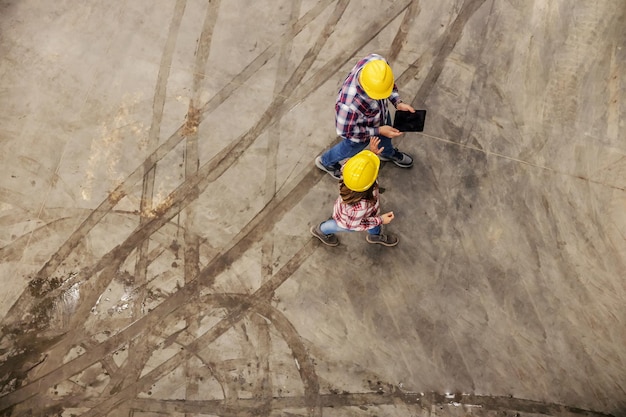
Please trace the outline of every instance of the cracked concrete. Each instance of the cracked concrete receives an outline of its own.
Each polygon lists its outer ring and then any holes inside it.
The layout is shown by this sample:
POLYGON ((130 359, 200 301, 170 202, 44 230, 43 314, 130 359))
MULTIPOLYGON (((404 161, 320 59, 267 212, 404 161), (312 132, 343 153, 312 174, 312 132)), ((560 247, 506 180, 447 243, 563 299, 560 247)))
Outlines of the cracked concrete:
POLYGON ((6 416, 384 415, 389 416, 621 416, 626 415, 626 282, 626 136, 625 131, 626 5, 620 0, 590 2, 474 0, 386 0, 244 1, 98 2, 0 1, 0 132, 3 174, 0 178, 0 265, 4 289, 0 294, 0 412, 6 416), (337 88, 356 60, 373 51, 389 58, 403 100, 428 110, 425 132, 404 134, 396 143, 416 160, 408 171, 384 162, 381 169, 382 207, 397 214, 388 228, 401 238, 394 249, 366 244, 363 234, 340 235, 340 247, 326 248, 308 234, 309 225, 329 216, 338 185, 314 166, 313 159, 335 141, 333 108, 337 88))

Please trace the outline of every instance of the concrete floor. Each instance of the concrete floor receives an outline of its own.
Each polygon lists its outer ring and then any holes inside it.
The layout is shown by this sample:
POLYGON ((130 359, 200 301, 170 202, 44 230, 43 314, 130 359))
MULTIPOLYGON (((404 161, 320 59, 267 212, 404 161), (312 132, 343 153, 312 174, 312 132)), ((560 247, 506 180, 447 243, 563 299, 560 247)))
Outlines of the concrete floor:
POLYGON ((3 290, 0 294, 0 413, 5 416, 303 416, 580 416, 626 416, 626 3, 622 0, 571 1, 567 0, 270 0, 82 1, 0 0, 0 132, 2 168, 0 179, 0 262, 3 290), (405 171, 388 163, 381 166, 382 207, 397 214, 388 229, 401 238, 395 249, 369 245, 362 234, 340 235, 341 246, 328 249, 309 235, 308 227, 328 217, 337 194, 337 183, 314 167, 313 159, 335 141, 333 108, 337 88, 356 60, 375 51, 391 61, 403 99, 429 111, 424 133, 405 134, 396 144, 415 158, 414 168, 405 171))

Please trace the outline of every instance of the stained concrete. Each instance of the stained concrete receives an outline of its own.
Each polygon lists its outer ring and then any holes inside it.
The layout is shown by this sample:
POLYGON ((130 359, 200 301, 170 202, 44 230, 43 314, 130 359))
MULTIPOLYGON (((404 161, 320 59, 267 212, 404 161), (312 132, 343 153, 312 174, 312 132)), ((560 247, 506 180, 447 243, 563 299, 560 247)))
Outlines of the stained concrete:
POLYGON ((3 173, 0 177, 1 340, 0 409, 5 416, 308 415, 347 416, 519 416, 626 415, 626 126, 626 30, 624 0, 568 1, 445 0, 434 2, 399 0, 148 1, 5 1, 0 2, 0 134, 3 173), (309 226, 329 217, 338 185, 314 166, 313 159, 335 142, 333 108, 336 90, 355 61, 372 51, 388 57, 404 100, 428 111, 425 132, 405 134, 396 144, 416 160, 408 171, 384 162, 380 175, 383 210, 393 210, 397 218, 386 228, 401 238, 395 249, 369 245, 362 234, 340 235, 341 246, 328 249, 308 234, 309 226))

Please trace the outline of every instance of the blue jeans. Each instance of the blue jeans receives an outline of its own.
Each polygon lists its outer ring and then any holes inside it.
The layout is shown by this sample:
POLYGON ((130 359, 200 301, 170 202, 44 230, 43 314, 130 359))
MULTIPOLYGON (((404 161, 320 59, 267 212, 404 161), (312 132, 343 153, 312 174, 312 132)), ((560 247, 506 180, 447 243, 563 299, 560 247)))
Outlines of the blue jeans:
MULTIPOLYGON (((339 162, 355 155, 364 149, 369 146, 369 141, 356 143, 348 139, 343 138, 340 142, 332 147, 321 155, 321 161, 324 166, 328 167, 339 168, 339 162)), ((380 141, 379 148, 384 148, 381 156, 389 158, 394 155, 394 149, 390 138, 381 135, 379 137, 380 141)))
MULTIPOLYGON (((327 235, 332 234, 339 232, 354 232, 354 230, 347 229, 339 227, 334 219, 330 219, 320 224, 320 229, 323 233, 327 235)), ((368 233, 372 235, 379 235, 381 232, 381 227, 380 225, 367 230, 368 233)))

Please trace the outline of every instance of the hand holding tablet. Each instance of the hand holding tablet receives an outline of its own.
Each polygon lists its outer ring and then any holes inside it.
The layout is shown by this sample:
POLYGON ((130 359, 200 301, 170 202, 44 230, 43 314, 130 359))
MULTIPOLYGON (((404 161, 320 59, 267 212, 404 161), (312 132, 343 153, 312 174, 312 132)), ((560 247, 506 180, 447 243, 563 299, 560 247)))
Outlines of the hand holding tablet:
POLYGON ((393 127, 397 129, 402 132, 422 132, 424 128, 425 119, 426 115, 426 110, 415 110, 414 114, 408 111, 396 111, 394 121, 393 127))

